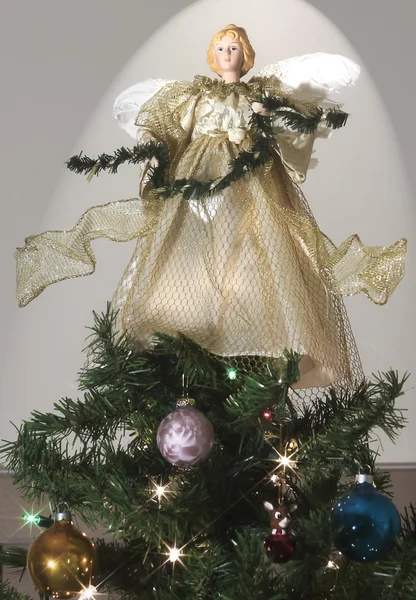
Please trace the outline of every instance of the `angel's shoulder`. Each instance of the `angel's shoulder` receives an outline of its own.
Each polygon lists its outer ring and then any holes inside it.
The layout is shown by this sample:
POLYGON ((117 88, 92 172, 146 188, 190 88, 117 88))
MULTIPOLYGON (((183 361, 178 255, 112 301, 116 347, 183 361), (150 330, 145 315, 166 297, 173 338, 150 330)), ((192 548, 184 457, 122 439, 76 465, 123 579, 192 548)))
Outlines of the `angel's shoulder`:
POLYGON ((152 105, 157 110, 157 106, 162 106, 173 111, 177 107, 188 103, 198 96, 200 91, 193 82, 187 81, 176 80, 166 82, 153 94, 149 96, 148 102, 144 105, 144 109, 152 105))

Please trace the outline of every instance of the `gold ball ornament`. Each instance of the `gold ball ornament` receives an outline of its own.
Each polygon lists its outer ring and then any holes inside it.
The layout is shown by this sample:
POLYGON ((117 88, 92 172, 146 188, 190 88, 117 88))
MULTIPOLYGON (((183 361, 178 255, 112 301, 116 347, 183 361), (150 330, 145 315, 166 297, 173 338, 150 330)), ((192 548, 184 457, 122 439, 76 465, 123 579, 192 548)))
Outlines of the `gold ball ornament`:
POLYGON ((27 559, 27 568, 37 589, 55 598, 69 598, 81 593, 92 585, 97 565, 97 552, 95 544, 89 539, 87 535, 74 526, 69 512, 56 513, 54 524, 35 538, 29 549, 27 559))

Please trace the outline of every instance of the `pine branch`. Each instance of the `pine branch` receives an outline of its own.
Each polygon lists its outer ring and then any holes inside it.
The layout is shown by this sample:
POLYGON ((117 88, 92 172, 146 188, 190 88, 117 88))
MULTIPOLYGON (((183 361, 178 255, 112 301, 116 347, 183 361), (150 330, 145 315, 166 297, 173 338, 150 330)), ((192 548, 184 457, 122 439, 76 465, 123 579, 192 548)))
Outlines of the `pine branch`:
POLYGON ((31 600, 30 596, 23 594, 19 593, 9 582, 5 581, 0 581, 0 600, 31 600))
POLYGON ((402 534, 405 540, 406 539, 416 540, 416 508, 412 503, 407 507, 405 507, 405 512, 402 516, 402 534))
POLYGON ((334 129, 340 128, 346 125, 349 115, 343 111, 337 108, 331 108, 325 112, 325 121, 328 126, 334 129))
POLYGON ((105 171, 113 174, 117 173, 119 167, 124 163, 135 164, 148 160, 155 156, 159 161, 161 170, 167 169, 169 164, 169 157, 167 149, 163 144, 151 141, 144 144, 137 145, 131 149, 123 147, 119 148, 111 155, 104 153, 100 155, 95 159, 85 156, 82 152, 78 155, 72 156, 66 163, 68 169, 78 174, 86 174, 89 182, 95 174, 97 177, 101 172, 105 171))
POLYGON ((323 402, 314 401, 308 406, 303 406, 301 410, 302 416, 296 427, 305 432, 306 437, 313 436, 308 447, 308 452, 329 454, 330 452, 342 459, 344 451, 354 442, 361 439, 365 442, 369 431, 377 427, 381 428, 390 439, 394 440, 406 422, 403 412, 395 407, 395 402, 403 393, 403 387, 408 377, 407 373, 399 381, 397 373, 390 371, 376 377, 375 382, 365 382, 356 390, 351 391, 347 390, 340 391, 337 396, 333 389, 323 402))
POLYGON ((0 551, 0 565, 6 565, 16 570, 20 571, 26 569, 27 553, 27 549, 20 547, 10 546, 8 547, 3 547, 0 551))
POLYGON ((324 109, 320 107, 312 108, 302 111, 299 105, 285 98, 271 96, 270 94, 266 94, 257 100, 262 103, 267 110, 270 111, 273 117, 279 117, 285 125, 295 131, 307 134, 313 134, 316 130, 320 122, 324 120, 325 124, 333 129, 337 129, 346 125, 349 114, 337 108, 324 109))

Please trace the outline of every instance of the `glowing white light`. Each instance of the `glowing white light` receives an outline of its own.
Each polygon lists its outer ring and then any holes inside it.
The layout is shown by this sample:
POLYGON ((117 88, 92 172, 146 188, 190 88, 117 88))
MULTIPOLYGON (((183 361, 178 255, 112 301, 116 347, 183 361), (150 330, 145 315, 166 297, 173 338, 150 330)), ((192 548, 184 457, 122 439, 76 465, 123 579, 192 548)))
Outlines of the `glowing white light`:
POLYGON ((166 498, 167 494, 171 492, 172 491, 167 488, 169 488, 169 484, 165 485, 161 485, 161 483, 158 483, 152 479, 151 478, 151 483, 153 487, 152 494, 152 498, 155 499, 156 497, 160 505, 162 498, 166 498))
POLYGON ((270 477, 270 478, 273 483, 274 483, 278 480, 278 476, 274 474, 270 477))
POLYGON ((166 486, 162 486, 158 485, 157 487, 156 485, 156 495, 159 501, 161 500, 161 498, 165 496, 166 486))
POLYGON ((288 456, 286 454, 282 455, 278 453, 279 458, 277 460, 278 467, 283 467, 283 471, 285 471, 286 467, 287 467, 293 470, 296 466, 296 461, 292 460, 291 456, 292 457, 294 453, 292 455, 288 456))
POLYGON ((90 586, 82 592, 79 597, 79 600, 89 600, 94 598, 94 594, 98 593, 97 592, 97 590, 94 586, 90 586))
POLYGON ((165 542, 163 542, 167 549, 165 555, 167 558, 164 564, 168 562, 173 563, 175 569, 175 564, 179 562, 183 566, 185 566, 182 560, 183 557, 188 556, 182 552, 183 548, 177 548, 176 541, 173 547, 171 547, 165 542))
POLYGON ((169 560, 173 563, 174 563, 180 558, 181 554, 179 549, 175 547, 169 549, 169 560))
POLYGON ((333 561, 332 560, 328 560, 327 568, 329 569, 338 570, 339 568, 337 564, 333 561))

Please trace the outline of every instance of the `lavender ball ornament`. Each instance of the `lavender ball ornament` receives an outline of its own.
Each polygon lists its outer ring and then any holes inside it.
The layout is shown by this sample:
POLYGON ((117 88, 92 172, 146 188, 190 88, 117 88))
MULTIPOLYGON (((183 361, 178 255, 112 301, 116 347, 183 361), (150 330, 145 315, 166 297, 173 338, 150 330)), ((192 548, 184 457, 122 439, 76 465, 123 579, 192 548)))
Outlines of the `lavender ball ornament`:
POLYGON ((157 433, 157 444, 160 451, 164 458, 173 465, 184 467, 196 466, 202 462, 207 458, 213 447, 214 443, 214 430, 210 421, 200 412, 187 404, 178 408, 163 419, 159 426, 157 433))

